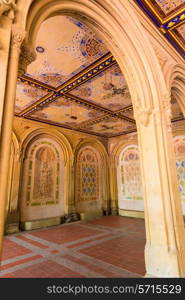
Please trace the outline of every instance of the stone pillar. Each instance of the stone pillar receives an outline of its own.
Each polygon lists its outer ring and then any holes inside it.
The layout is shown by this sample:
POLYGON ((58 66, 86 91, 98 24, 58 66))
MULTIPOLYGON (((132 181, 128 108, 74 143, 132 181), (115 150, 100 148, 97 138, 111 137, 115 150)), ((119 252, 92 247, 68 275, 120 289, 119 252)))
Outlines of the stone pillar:
POLYGON ((1 68, 0 75, 0 91, 1 89, 0 98, 0 132, 1 130, 2 118, 5 95, 5 92, 7 73, 8 66, 9 52, 11 34, 11 30, 12 22, 14 18, 15 2, 15 0, 0 0, 0 64, 1 68))
POLYGON ((146 272, 146 277, 185 277, 185 231, 181 204, 178 189, 175 161, 175 156, 172 137, 171 120, 171 107, 169 95, 164 95, 163 100, 154 102, 156 106, 152 109, 142 108, 142 105, 135 107, 135 116, 137 125, 141 164, 145 212, 146 238, 145 254, 146 272))
POLYGON ((70 160, 68 174, 69 174, 68 179, 67 187, 68 191, 67 197, 68 203, 68 212, 66 216, 66 222, 71 222, 79 220, 80 218, 79 214, 76 212, 75 201, 75 169, 74 160, 70 160))
POLYGON ((117 215, 118 213, 118 199, 117 182, 117 164, 115 167, 115 162, 112 157, 110 157, 111 161, 110 166, 110 187, 111 205, 111 214, 113 215, 117 215))
POLYGON ((4 105, 2 121, 2 127, 0 145, 0 200, 1 198, 0 205, 0 256, 2 252, 2 247, 4 231, 5 217, 6 206, 8 193, 7 194, 7 190, 9 171, 9 166, 10 154, 12 138, 12 126, 13 120, 15 99, 18 68, 19 60, 20 48, 23 40, 25 36, 25 32, 20 28, 16 25, 12 25, 12 31, 11 44, 9 56, 8 73, 6 84, 5 98, 4 105))
POLYGON ((18 201, 19 193, 20 177, 21 163, 22 157, 21 159, 22 152, 21 154, 20 149, 14 149, 16 150, 12 153, 13 157, 13 160, 11 168, 9 170, 9 178, 10 184, 9 182, 8 201, 7 209, 6 226, 5 233, 9 234, 10 233, 15 233, 19 231, 19 212, 18 201))

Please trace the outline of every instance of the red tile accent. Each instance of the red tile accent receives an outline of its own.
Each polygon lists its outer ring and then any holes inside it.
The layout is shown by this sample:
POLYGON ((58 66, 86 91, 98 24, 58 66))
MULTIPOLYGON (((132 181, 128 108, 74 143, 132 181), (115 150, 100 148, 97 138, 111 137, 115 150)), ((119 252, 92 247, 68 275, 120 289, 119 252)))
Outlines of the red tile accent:
POLYGON ((103 242, 95 246, 90 247, 80 250, 79 252, 111 264, 139 274, 144 275, 145 273, 144 251, 144 247, 145 243, 144 239, 142 240, 135 239, 128 236, 125 236, 120 238, 116 238, 109 241, 103 242))
POLYGON ((4 242, 3 251, 2 260, 5 260, 19 256, 31 253, 32 251, 24 247, 19 245, 16 243, 12 241, 8 240, 5 237, 4 242))
POLYGON ((131 226, 135 227, 138 225, 142 225, 143 228, 143 220, 141 219, 134 218, 130 218, 118 216, 104 216, 104 217, 90 221, 88 223, 97 225, 101 225, 115 228, 119 228, 123 229, 128 226, 130 227, 131 226))
POLYGON ((70 225, 57 228, 48 229, 46 230, 38 231, 31 233, 34 236, 36 236, 40 238, 57 244, 61 244, 74 241, 82 238, 89 237, 99 234, 101 232, 94 229, 84 228, 86 227, 78 226, 77 224, 75 225, 70 225))
POLYGON ((12 273, 13 276, 21 278, 58 278, 65 278, 78 277, 76 278, 85 277, 80 274, 69 269, 55 262, 49 260, 47 261, 27 267, 23 269, 18 270, 12 273))
POLYGON ((0 267, 0 271, 2 271, 15 266, 18 265, 24 264, 24 263, 35 260, 43 257, 40 255, 36 255, 28 258, 27 258, 17 261, 4 265, 0 267))
POLYGON ((57 250, 54 250, 50 251, 50 253, 56 254, 61 253, 57 250))

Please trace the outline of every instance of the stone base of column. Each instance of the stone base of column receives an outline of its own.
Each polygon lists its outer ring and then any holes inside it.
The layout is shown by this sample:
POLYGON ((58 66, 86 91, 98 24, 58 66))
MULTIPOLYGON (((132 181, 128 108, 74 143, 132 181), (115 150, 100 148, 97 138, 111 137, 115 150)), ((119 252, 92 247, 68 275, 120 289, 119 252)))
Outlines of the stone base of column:
POLYGON ((145 277, 154 278, 184 278, 185 276, 185 248, 181 248, 180 250, 175 249, 169 250, 162 246, 146 246, 145 249, 145 261, 147 268, 146 272, 145 277))
POLYGON ((115 216, 118 215, 118 209, 114 208, 112 208, 111 211, 111 215, 115 216))

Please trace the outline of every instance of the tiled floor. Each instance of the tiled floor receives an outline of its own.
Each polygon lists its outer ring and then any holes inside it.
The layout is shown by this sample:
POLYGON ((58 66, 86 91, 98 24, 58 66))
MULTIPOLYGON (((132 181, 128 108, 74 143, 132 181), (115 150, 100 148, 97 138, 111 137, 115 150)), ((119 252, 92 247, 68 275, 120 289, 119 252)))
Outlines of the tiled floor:
POLYGON ((3 254, 0 272, 0 277, 22 278, 29 277, 34 277, 38 278, 45 277, 55 278, 82 277, 141 277, 145 274, 144 255, 145 234, 144 221, 140 219, 112 216, 107 216, 88 222, 80 222, 62 225, 48 229, 23 232, 5 237, 3 254))

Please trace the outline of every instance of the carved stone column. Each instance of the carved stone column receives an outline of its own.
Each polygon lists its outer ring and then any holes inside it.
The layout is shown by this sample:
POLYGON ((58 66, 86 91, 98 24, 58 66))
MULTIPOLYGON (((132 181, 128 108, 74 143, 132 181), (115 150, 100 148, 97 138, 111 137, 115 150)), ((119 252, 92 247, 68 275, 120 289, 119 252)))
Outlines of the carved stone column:
POLYGON ((8 195, 9 200, 8 203, 6 221, 6 228, 5 232, 8 233, 15 233, 19 231, 19 214, 18 199, 19 193, 20 177, 21 165, 22 157, 22 153, 20 149, 16 149, 15 154, 13 151, 13 160, 11 168, 9 170, 9 179, 10 181, 8 195))
POLYGON ((1 68, 0 75, 0 123, 0 130, 1 132, 1 127, 3 110, 5 94, 6 81, 7 75, 8 61, 9 55, 9 51, 11 34, 11 30, 12 22, 14 18, 15 5, 15 1, 9 0, 0 0, 0 64, 1 68))
POLYGON ((169 95, 164 95, 160 102, 156 100, 156 107, 152 109, 143 109, 141 105, 135 108, 135 116, 137 125, 140 150, 141 167, 144 196, 145 215, 146 235, 145 257, 146 269, 146 277, 185 277, 185 234, 182 210, 178 189, 175 161, 175 154, 172 140, 171 125, 171 107, 169 95), (158 103, 161 104, 157 107, 158 103))
POLYGON ((69 178, 68 187, 68 212, 66 216, 65 217, 65 222, 71 222, 79 220, 80 218, 79 214, 76 212, 75 201, 75 169, 74 160, 70 160, 69 171, 69 175, 68 180, 69 178))
POLYGON ((118 213, 118 200, 117 183, 117 166, 115 166, 115 163, 112 159, 110 167, 110 187, 111 203, 111 214, 113 215, 117 215, 118 213))
POLYGON ((20 28, 16 25, 12 25, 12 29, 11 44, 9 58, 8 70, 8 74, 6 82, 5 101, 3 112, 2 127, 1 137, 0 144, 0 200, 1 198, 0 205, 0 254, 1 256, 4 230, 5 218, 5 214, 7 199, 7 188, 9 172, 9 165, 11 145, 12 133, 12 127, 14 111, 15 98, 18 67, 19 58, 20 50, 21 45, 25 37, 25 31, 20 28))

